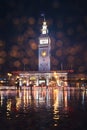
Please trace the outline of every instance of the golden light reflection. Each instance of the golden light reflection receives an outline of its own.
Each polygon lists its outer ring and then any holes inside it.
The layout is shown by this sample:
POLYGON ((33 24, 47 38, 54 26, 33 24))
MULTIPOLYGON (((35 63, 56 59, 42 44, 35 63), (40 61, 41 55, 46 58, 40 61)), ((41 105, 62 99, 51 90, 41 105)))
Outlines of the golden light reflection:
POLYGON ((3 94, 4 93, 0 92, 0 106, 2 106, 3 102, 3 94))
POLYGON ((84 90, 82 93, 82 104, 84 104, 85 92, 84 90))
POLYGON ((52 106, 54 106, 53 113, 54 117, 53 115, 54 122, 55 120, 54 126, 58 125, 57 121, 59 120, 59 109, 58 111, 59 103, 59 98, 58 100, 59 93, 58 89, 56 89, 53 91, 53 95, 54 99, 53 97, 54 101, 54 105, 52 106))
POLYGON ((52 89, 51 87, 47 89, 48 88, 42 87, 43 88, 39 87, 40 88, 34 87, 32 88, 32 92, 30 88, 26 88, 26 86, 24 86, 23 90, 10 91, 0 91, 0 108, 4 107, 6 110, 6 115, 8 119, 11 119, 11 112, 15 113, 17 118, 18 114, 18 111, 19 113, 21 109, 24 112, 30 111, 30 107, 34 108, 35 110, 37 109, 41 109, 41 107, 46 106, 47 109, 52 108, 52 117, 54 124, 54 126, 58 126, 58 122, 61 117, 60 115, 62 110, 63 111, 62 115, 63 117, 68 116, 63 114, 67 112, 73 112, 73 108, 68 106, 68 101, 70 101, 70 97, 77 100, 81 99, 81 102, 83 106, 85 102, 83 101, 86 99, 87 95, 86 91, 81 91, 81 96, 77 91, 77 94, 74 87, 71 92, 70 88, 67 92, 66 88, 56 88, 52 89))
POLYGON ((7 100, 7 111, 11 111, 11 100, 7 100))
POLYGON ((17 93, 16 98, 16 110, 19 110, 21 106, 22 101, 21 100, 21 95, 22 97, 21 92, 22 91, 18 90, 15 92, 17 93))
POLYGON ((67 108, 68 106, 67 94, 67 91, 64 91, 64 107, 67 108))
POLYGON ((11 100, 9 100, 11 99, 7 100, 7 110, 6 114, 7 118, 11 119, 10 118, 11 107, 12 103, 11 105, 11 100))
MULTIPOLYGON (((23 92, 23 97, 24 107, 24 111, 25 109, 28 105, 29 101, 28 90, 27 92, 25 88, 23 92)), ((25 87, 26 87, 26 86, 25 85, 25 87)))

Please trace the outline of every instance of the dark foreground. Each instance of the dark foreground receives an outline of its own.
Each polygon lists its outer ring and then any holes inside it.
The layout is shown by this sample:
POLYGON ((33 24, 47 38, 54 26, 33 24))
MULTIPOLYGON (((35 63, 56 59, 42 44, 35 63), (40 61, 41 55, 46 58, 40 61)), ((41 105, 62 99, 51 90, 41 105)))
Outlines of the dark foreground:
POLYGON ((87 130, 87 93, 86 89, 85 91, 73 88, 70 89, 70 88, 65 89, 61 88, 54 88, 56 89, 50 88, 48 89, 44 87, 45 88, 39 88, 41 87, 37 88, 33 88, 33 90, 26 89, 20 90, 0 90, 0 130, 87 130))

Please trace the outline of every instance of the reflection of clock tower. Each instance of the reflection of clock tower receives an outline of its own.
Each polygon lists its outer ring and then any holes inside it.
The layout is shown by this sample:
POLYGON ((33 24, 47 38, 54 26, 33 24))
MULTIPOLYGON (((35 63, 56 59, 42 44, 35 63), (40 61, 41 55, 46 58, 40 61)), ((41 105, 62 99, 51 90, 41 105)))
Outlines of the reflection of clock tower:
POLYGON ((45 20, 44 21, 42 27, 41 33, 42 32, 40 37, 39 38, 39 71, 50 71, 50 36, 49 38, 48 33, 47 24, 45 20))

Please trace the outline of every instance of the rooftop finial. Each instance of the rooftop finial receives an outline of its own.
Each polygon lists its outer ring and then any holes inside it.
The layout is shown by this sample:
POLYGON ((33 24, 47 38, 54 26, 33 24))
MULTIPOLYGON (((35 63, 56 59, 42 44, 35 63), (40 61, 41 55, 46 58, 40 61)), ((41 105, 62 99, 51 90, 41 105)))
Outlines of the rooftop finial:
POLYGON ((45 14, 41 14, 41 15, 44 19, 41 31, 42 31, 42 34, 47 34, 48 33, 47 24, 45 18, 45 14))
POLYGON ((45 22, 45 14, 43 13, 41 15, 43 18, 45 22))

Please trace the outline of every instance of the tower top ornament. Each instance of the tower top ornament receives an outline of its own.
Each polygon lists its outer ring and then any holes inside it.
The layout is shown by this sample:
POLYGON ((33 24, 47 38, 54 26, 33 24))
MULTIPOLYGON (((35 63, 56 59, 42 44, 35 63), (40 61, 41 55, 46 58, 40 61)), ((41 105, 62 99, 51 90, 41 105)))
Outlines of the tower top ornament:
POLYGON ((47 23, 45 19, 45 15, 43 14, 40 15, 44 18, 44 19, 41 31, 43 35, 44 34, 48 34, 47 23))

